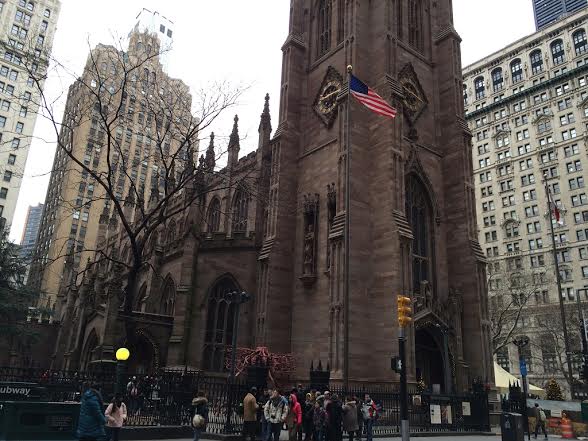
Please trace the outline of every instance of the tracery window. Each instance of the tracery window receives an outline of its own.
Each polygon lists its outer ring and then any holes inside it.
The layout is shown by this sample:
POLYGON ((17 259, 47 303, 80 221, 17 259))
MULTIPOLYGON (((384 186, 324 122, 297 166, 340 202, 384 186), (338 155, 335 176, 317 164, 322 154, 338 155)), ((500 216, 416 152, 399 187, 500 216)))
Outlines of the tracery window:
POLYGON ((175 311, 175 307, 176 289, 174 281, 169 276, 165 283, 164 288, 161 299, 160 308, 160 314, 173 316, 175 311))
POLYGON ((424 40, 423 35, 423 25, 422 8, 422 4, 421 0, 410 0, 408 7, 409 40, 409 44, 417 50, 422 51, 423 49, 423 44, 424 40))
POLYGON ((234 283, 228 278, 223 278, 214 285, 210 292, 208 303, 206 331, 205 336, 203 359, 203 365, 205 370, 220 372, 225 370, 225 364, 226 348, 231 344, 234 328, 234 322, 235 308, 234 304, 230 304, 225 298, 226 294, 237 289, 234 283))
POLYGON ((327 52, 330 48, 331 44, 331 29, 332 13, 331 0, 321 0, 319 7, 318 16, 318 56, 320 56, 327 52))
POLYGON ((434 247, 433 230, 433 213, 431 201, 427 191, 420 179, 416 175, 412 174, 407 178, 406 191, 406 211, 408 222, 411 226, 413 235, 412 254, 412 262, 413 292, 420 293, 421 289, 421 282, 426 281, 433 286, 433 251, 434 247))
POLYGON ((208 233, 218 232, 220 228, 220 215, 221 209, 220 202, 218 198, 214 198, 211 202, 209 206, 207 217, 207 229, 208 233))
POLYGON ((232 211, 232 232, 247 232, 248 210, 248 195, 244 189, 238 189, 234 197, 232 211))

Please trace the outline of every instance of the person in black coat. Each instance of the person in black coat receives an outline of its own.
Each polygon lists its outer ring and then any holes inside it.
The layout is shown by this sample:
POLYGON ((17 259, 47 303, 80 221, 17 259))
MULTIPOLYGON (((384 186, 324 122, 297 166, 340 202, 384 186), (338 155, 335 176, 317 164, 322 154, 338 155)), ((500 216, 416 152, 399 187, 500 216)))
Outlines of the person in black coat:
POLYGON ((328 439, 330 441, 342 441, 342 427, 343 415, 342 406, 341 402, 336 394, 334 394, 331 400, 327 405, 326 409, 328 422, 328 429, 327 427, 328 439))

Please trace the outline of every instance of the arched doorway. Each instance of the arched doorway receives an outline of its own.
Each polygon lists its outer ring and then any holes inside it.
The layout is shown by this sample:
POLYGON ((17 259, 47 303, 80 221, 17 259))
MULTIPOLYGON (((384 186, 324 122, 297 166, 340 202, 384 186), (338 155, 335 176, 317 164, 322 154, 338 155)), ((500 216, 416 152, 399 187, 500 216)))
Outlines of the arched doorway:
POLYGON ((430 328, 422 328, 415 331, 415 349, 416 377, 417 381, 424 381, 427 388, 433 391, 433 385, 438 384, 441 392, 445 390, 444 360, 442 348, 435 334, 439 334, 430 328))
POLYGON ((95 329, 93 329, 86 340, 86 343, 82 352, 81 361, 81 366, 82 370, 86 371, 90 368, 90 364, 93 358, 93 353, 95 349, 99 343, 98 337, 95 329))
POLYGON ((130 349, 130 356, 128 362, 128 370, 131 372, 141 374, 150 374, 158 368, 159 361, 157 348, 153 341, 144 334, 139 331, 136 337, 136 341, 130 349))

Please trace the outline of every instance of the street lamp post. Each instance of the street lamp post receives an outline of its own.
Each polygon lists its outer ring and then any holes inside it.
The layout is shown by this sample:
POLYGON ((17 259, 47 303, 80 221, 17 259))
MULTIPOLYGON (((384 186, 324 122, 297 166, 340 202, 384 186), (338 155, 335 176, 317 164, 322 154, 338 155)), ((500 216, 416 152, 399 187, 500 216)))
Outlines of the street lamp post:
POLYGON ((121 347, 116 352, 115 356, 117 361, 116 368, 116 381, 114 390, 115 394, 120 393, 124 390, 124 379, 126 375, 126 370, 127 366, 126 363, 130 355, 130 352, 127 348, 121 347))
POLYGON ((513 339, 513 343, 518 348, 520 371, 522 379, 523 387, 523 396, 524 394, 523 407, 522 412, 524 420, 524 426, 528 436, 529 441, 530 439, 530 433, 528 421, 527 396, 528 396, 527 373, 527 368, 526 361, 522 353, 522 348, 526 347, 529 343, 529 338, 526 336, 519 336, 513 339))
POLYGON ((225 294, 224 297, 227 303, 235 305, 233 321, 232 344, 230 376, 228 396, 227 417, 225 427, 225 431, 227 434, 231 433, 231 417, 233 406, 234 396, 234 389, 233 385, 235 380, 237 341, 239 325, 240 309, 241 305, 248 302, 251 298, 250 294, 244 291, 240 292, 236 291, 232 291, 225 294))

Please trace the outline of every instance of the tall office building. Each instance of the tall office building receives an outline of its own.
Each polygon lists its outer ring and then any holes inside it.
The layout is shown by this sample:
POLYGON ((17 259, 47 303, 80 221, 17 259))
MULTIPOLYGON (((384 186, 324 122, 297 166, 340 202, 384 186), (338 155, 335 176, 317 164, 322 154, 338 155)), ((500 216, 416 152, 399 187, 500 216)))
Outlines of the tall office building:
POLYGON ((159 102, 173 98, 178 114, 189 115, 191 103, 189 88, 182 81, 168 77, 159 59, 161 41, 158 33, 136 28, 130 33, 128 50, 123 52, 113 46, 100 44, 91 51, 81 78, 70 86, 63 118, 64 123, 59 137, 35 254, 35 260, 29 284, 41 293, 40 302, 45 306, 52 306, 60 286, 66 259, 71 258, 74 271, 82 272, 88 259, 94 256, 97 244, 99 220, 105 217, 117 225, 117 216, 103 187, 94 180, 88 169, 101 173, 108 173, 114 196, 120 200, 139 197, 145 204, 160 186, 158 149, 161 144, 164 151, 174 153, 174 142, 169 132, 161 134, 161 119, 166 117, 156 111, 163 108, 159 102), (64 146, 72 146, 72 155, 66 153, 64 146), (109 119, 109 127, 104 126, 103 117, 109 119), (86 168, 77 165, 71 156, 86 168), (131 179, 135 185, 129 191, 131 179), (160 136, 166 137, 159 145, 160 136))
POLYGON ((587 6, 588 2, 587 0, 533 0, 533 6, 536 28, 537 30, 541 30, 550 24, 587 6))
POLYGON ((27 259, 31 257, 34 251, 38 233, 43 210, 43 204, 39 204, 36 206, 29 206, 26 217, 25 224, 20 244, 21 248, 20 252, 22 257, 27 259))
POLYGON ((0 3, 0 177, 0 217, 5 217, 7 227, 11 225, 14 214, 37 115, 37 107, 39 91, 34 78, 43 78, 47 68, 60 9, 60 0, 41 0, 37 1, 19 0, 5 0, 0 3))
MULTIPOLYGON (((529 377, 541 386, 546 379, 561 374, 557 356, 562 350, 562 343, 549 329, 553 326, 560 326, 557 336, 561 334, 560 312, 546 186, 552 194, 562 218, 553 220, 555 243, 560 269, 564 303, 569 315, 568 330, 574 338, 572 350, 579 350, 576 301, 588 301, 588 192, 584 168, 588 168, 588 38, 588 10, 583 10, 520 40, 464 68, 463 96, 467 121, 473 135, 472 149, 480 242, 489 262, 488 267, 490 306, 493 311, 516 310, 519 303, 524 307, 515 334, 525 333, 531 337, 531 344, 524 351, 529 363, 529 377)), ((518 372, 518 356, 516 347, 508 343, 496 353, 498 363, 511 372, 518 372)), ((574 360, 574 373, 578 374, 578 363, 574 360)))

